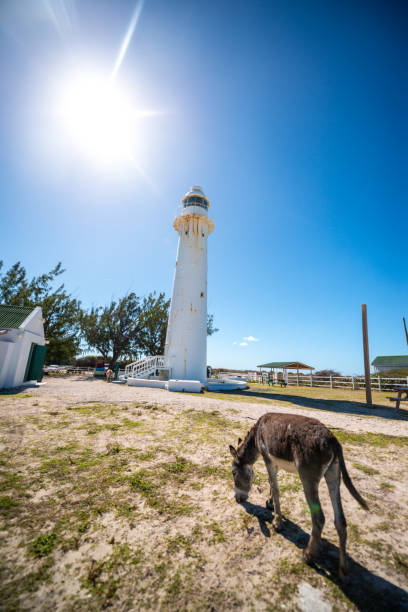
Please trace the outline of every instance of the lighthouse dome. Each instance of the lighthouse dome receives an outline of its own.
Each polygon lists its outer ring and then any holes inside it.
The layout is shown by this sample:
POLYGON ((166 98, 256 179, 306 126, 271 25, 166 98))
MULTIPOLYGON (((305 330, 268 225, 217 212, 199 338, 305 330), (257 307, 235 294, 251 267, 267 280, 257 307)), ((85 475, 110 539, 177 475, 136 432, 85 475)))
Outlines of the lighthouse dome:
POLYGON ((189 191, 184 196, 181 201, 183 207, 198 206, 207 210, 210 205, 210 203, 208 199, 205 195, 202 188, 198 185, 193 185, 189 191))

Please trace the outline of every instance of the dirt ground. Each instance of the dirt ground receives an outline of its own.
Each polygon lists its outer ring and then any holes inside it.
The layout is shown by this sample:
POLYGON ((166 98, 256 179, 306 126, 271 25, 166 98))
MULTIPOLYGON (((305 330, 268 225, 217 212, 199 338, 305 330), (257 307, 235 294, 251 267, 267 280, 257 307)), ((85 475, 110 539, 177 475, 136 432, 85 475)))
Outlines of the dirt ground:
POLYGON ((176 394, 156 389, 128 387, 80 377, 46 380, 46 384, 14 394, 0 394, 0 609, 5 610, 209 610, 296 610, 311 611, 350 610, 408 610, 408 411, 398 413, 385 405, 370 411, 360 403, 306 393, 300 387, 291 398, 283 392, 269 394, 260 389, 236 396, 176 394), (342 486, 342 499, 348 523, 348 548, 351 578, 346 586, 337 580, 338 544, 327 488, 323 480, 319 491, 326 518, 321 554, 315 566, 309 567, 300 560, 311 529, 310 516, 298 476, 279 472, 282 511, 285 517, 284 528, 277 534, 272 527, 273 514, 264 507, 269 491, 265 467, 260 459, 255 465, 256 477, 248 502, 239 505, 234 501, 229 445, 245 434, 259 416, 269 411, 290 412, 316 417, 332 428, 343 445, 346 464, 355 485, 371 507, 367 514, 342 486))

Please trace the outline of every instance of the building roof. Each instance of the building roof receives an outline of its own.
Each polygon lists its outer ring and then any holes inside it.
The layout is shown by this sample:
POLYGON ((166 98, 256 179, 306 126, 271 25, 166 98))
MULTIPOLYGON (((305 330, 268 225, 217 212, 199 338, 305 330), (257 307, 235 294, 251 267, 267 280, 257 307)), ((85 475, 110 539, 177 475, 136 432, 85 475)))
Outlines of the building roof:
POLYGON ((256 366, 261 368, 264 367, 276 368, 289 369, 315 369, 311 366, 307 365, 300 362, 293 361, 291 362, 272 362, 264 364, 263 364, 256 366))
POLYGON ((36 307, 25 307, 4 305, 0 305, 0 329, 18 329, 27 318, 30 314, 36 307))
POLYGON ((372 365, 377 366, 383 366, 404 367, 408 367, 408 355, 400 355, 398 356, 378 356, 372 361, 372 365))

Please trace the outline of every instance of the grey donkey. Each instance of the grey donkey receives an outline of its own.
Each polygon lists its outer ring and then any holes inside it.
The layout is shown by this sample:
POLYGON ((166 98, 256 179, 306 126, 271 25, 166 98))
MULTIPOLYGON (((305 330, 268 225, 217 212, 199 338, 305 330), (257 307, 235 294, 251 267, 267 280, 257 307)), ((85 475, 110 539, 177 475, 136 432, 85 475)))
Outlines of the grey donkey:
POLYGON ((277 474, 279 468, 299 474, 312 518, 312 533, 303 555, 305 561, 310 564, 317 556, 325 519, 320 503, 318 491, 319 483, 324 475, 327 484, 334 512, 334 522, 339 538, 340 546, 339 575, 342 580, 347 580, 347 564, 346 551, 347 529, 340 494, 340 474, 350 493, 364 509, 368 510, 367 504, 355 488, 346 469, 341 444, 327 427, 318 420, 298 415, 279 413, 267 413, 261 417, 248 433, 243 441, 239 438, 237 450, 232 446, 228 447, 233 457, 232 472, 234 480, 236 501, 241 502, 247 499, 253 480, 253 465, 260 455, 263 457, 269 477, 271 498, 267 502, 267 507, 274 510, 273 527, 278 531, 282 526, 282 516, 280 508, 277 474))

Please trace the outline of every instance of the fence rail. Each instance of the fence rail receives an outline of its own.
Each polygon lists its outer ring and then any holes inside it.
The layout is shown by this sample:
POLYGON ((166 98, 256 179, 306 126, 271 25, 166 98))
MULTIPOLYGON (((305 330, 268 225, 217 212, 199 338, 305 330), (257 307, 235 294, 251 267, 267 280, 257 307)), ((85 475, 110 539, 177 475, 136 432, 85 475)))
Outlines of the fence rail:
MULTIPOLYGON (((314 387, 337 388, 365 389, 365 380, 364 376, 331 376, 325 377, 313 375, 297 374, 288 373, 284 378, 288 386, 305 386, 314 387)), ((376 376, 371 376, 371 385, 372 389, 380 391, 392 391, 397 387, 408 386, 408 377, 391 378, 376 376)), ((268 383, 268 376, 257 373, 248 378, 248 382, 268 383)))

